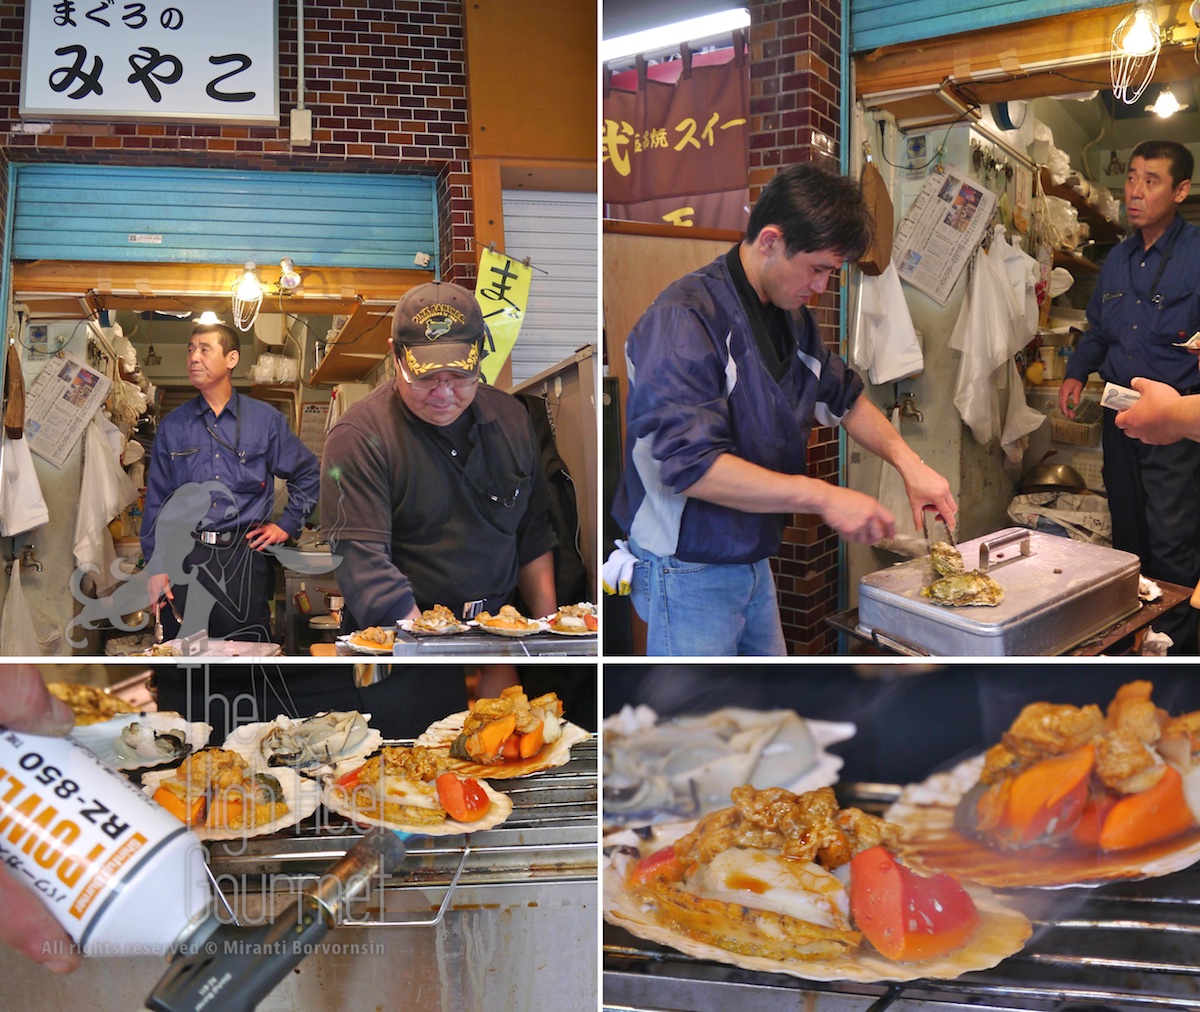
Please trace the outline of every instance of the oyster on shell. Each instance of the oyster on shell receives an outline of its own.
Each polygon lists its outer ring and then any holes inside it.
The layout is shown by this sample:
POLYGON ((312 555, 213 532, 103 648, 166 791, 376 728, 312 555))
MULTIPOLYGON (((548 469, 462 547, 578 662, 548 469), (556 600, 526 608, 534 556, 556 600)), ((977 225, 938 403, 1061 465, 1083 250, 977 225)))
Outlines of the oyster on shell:
POLYGON ((270 766, 285 766, 298 769, 328 764, 350 753, 368 736, 369 728, 366 720, 359 711, 339 712, 334 711, 306 719, 290 727, 276 726, 262 736, 258 744, 260 754, 270 766))
POLYGON ((974 571, 945 576, 922 590, 921 594, 940 605, 949 607, 992 606, 999 605, 1003 599, 1003 588, 991 577, 975 569, 974 571))
POLYGON ((730 707, 702 716, 688 716, 669 720, 633 734, 604 734, 604 806, 606 813, 625 820, 643 814, 670 814, 677 817, 698 816, 728 805, 731 788, 749 782, 762 787, 788 785, 815 767, 817 746, 806 721, 792 711, 759 711, 730 707))
POLYGON ((936 542, 931 546, 930 557, 931 565, 938 574, 944 577, 952 576, 964 573, 965 569, 962 557, 958 549, 948 542, 936 542))

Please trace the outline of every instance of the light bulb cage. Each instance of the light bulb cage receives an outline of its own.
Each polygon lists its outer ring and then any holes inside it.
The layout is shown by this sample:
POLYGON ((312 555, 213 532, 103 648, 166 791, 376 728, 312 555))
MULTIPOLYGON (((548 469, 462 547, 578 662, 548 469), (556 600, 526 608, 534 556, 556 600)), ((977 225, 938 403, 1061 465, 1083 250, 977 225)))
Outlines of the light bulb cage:
POLYGON ((1110 74, 1114 97, 1126 104, 1135 103, 1153 78, 1162 45, 1162 31, 1159 25, 1156 6, 1152 0, 1135 0, 1134 8, 1118 25, 1112 35, 1110 53, 1110 74), (1138 24, 1146 30, 1148 47, 1131 52, 1125 48, 1128 33, 1138 24))
POLYGON ((248 332, 254 324, 263 300, 263 289, 257 277, 255 262, 246 262, 243 274, 233 284, 231 294, 231 308, 234 325, 242 332, 248 332))

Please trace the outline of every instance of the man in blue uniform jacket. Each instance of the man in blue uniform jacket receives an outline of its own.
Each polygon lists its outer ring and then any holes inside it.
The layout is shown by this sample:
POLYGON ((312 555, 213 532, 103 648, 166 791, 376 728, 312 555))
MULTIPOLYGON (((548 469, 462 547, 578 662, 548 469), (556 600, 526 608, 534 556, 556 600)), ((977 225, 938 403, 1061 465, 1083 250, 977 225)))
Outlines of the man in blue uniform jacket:
POLYGON ((805 301, 822 292, 846 259, 858 259, 869 245, 873 227, 857 183, 806 163, 784 170, 768 184, 751 212, 745 239, 714 262, 670 285, 639 320, 625 344, 629 379, 626 461, 613 512, 637 558, 630 587, 634 606, 648 625, 647 653, 671 655, 787 654, 769 558, 778 550, 786 520, 794 513, 816 513, 843 539, 871 543, 894 534, 894 516, 871 496, 807 476, 807 448, 812 425, 842 425, 860 445, 891 463, 903 478, 918 529, 922 509, 929 504, 953 526, 957 507, 946 480, 923 463, 863 392, 863 383, 823 341, 805 301))
MULTIPOLYGON (((1200 329, 1200 231, 1177 213, 1189 190, 1195 159, 1184 145, 1171 141, 1144 141, 1133 150, 1125 183, 1126 215, 1135 232, 1109 252, 1086 310, 1088 326, 1071 357, 1059 393, 1059 409, 1072 418, 1089 375, 1095 371, 1106 381, 1131 388, 1136 377, 1164 384, 1184 395, 1200 392, 1196 358, 1182 346, 1200 329)), ((1187 438, 1157 446, 1141 442, 1117 426, 1115 412, 1105 411, 1102 430, 1103 472, 1112 519, 1113 547, 1139 555, 1145 576, 1193 588, 1200 576, 1200 444, 1187 438)), ((1173 637, 1172 653, 1197 653, 1197 612, 1182 605, 1156 619, 1154 628, 1173 637)))
POLYGON ((212 638, 271 641, 269 604, 274 590, 271 555, 264 550, 298 534, 306 517, 315 509, 319 488, 319 460, 291 430, 285 417, 270 405, 236 392, 231 377, 241 355, 237 330, 220 323, 195 325, 187 349, 188 379, 199 395, 168 414, 159 425, 150 454, 141 542, 149 576, 148 593, 151 607, 160 613, 166 639, 204 628, 212 638), (276 476, 287 480, 288 501, 278 522, 273 521, 276 476), (180 538, 195 541, 189 551, 171 543, 180 538), (189 591, 196 614, 184 611, 189 591), (183 555, 182 565, 169 565, 183 555))

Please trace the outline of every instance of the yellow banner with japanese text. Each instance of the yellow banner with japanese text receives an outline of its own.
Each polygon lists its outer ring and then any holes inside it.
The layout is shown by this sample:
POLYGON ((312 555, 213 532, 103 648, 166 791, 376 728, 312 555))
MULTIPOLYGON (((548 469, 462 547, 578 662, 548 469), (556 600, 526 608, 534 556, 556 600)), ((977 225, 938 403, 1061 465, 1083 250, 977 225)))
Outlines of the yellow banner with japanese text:
POLYGON ((475 297, 481 308, 489 333, 482 365, 483 378, 490 384, 495 382, 504 363, 512 352, 527 308, 531 282, 532 270, 529 266, 502 253, 486 248, 482 253, 478 270, 475 297))

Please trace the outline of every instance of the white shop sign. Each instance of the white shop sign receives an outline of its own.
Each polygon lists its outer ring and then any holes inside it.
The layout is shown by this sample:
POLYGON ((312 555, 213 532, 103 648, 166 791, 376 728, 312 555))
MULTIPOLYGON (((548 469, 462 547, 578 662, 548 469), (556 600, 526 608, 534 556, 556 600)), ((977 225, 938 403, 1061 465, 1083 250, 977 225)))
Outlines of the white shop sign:
POLYGON ((26 0, 20 115, 24 118, 189 120, 236 123, 279 123, 277 0, 74 0, 26 0))

